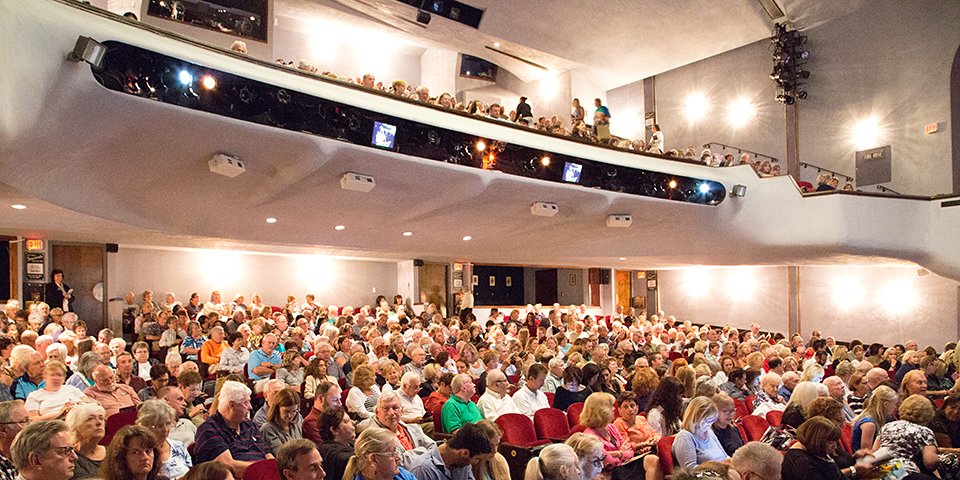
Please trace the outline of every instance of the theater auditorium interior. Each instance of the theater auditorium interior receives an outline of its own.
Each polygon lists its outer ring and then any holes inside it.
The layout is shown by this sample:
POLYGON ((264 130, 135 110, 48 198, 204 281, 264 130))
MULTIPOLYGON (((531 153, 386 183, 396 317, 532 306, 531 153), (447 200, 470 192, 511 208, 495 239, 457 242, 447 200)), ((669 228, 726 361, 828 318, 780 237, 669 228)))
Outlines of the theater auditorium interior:
POLYGON ((485 0, 7 0, 0 3, 0 250, 0 302, 48 303, 55 270, 72 289, 70 307, 93 335, 105 327, 120 333, 127 292, 153 291, 157 303, 170 291, 185 306, 194 291, 203 303, 217 290, 226 302, 241 294, 279 307, 314 294, 317 304, 362 307, 399 294, 414 315, 433 305, 446 319, 469 307, 482 323, 496 307, 503 315, 533 304, 571 306, 608 322, 629 309, 698 324, 810 337, 815 330, 842 343, 931 345, 939 352, 960 336, 960 34, 960 2, 790 0, 587 2, 510 2, 485 0))

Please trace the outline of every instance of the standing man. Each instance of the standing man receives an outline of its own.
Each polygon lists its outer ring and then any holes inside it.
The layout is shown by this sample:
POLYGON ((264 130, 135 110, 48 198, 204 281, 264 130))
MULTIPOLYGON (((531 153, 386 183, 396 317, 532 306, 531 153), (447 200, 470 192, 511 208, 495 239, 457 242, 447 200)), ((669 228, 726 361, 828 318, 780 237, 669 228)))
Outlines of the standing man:
POLYGON ((653 133, 650 140, 649 145, 648 151, 655 153, 663 153, 664 143, 664 138, 662 133, 658 124, 653 124, 652 127, 653 133))
POLYGON ((532 108, 527 102, 526 104, 527 97, 521 96, 519 100, 519 103, 516 109, 516 117, 518 122, 522 119, 526 120, 528 125, 532 125, 533 119, 532 108))
POLYGON ((58 307, 62 308, 63 312, 75 311, 72 307, 75 299, 72 294, 73 290, 67 285, 63 283, 63 271, 60 269, 55 269, 52 271, 53 281, 45 285, 45 302, 53 308, 58 307))
POLYGON ((596 106, 593 129, 595 137, 602 141, 610 138, 609 121, 611 117, 610 111, 607 107, 602 105, 602 100, 599 98, 595 98, 595 108, 596 106))
POLYGON ((0 480, 16 480, 18 472, 11 461, 12 456, 11 451, 11 447, 17 434, 29 423, 28 414, 22 401, 16 400, 0 403, 0 480))

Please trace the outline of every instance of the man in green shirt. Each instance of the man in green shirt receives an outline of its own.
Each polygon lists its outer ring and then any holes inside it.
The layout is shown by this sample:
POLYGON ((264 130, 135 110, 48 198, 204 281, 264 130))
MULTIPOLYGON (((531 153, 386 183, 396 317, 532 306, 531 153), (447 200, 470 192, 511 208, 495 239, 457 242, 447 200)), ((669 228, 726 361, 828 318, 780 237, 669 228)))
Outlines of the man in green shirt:
POLYGON ((471 377, 467 374, 459 374, 453 380, 451 386, 453 395, 444 403, 441 414, 441 419, 443 431, 449 433, 453 433, 465 424, 479 422, 482 418, 480 412, 476 404, 470 400, 475 393, 475 385, 471 377))

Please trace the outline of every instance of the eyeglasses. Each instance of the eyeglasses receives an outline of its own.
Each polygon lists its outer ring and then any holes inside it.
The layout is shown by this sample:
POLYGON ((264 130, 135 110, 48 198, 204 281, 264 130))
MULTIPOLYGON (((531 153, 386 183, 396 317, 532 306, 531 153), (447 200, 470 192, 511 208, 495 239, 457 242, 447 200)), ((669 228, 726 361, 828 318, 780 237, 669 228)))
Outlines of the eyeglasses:
POLYGON ((65 446, 63 447, 51 447, 50 450, 64 457, 68 457, 75 452, 72 446, 65 446))
POLYGON ((399 461, 401 457, 398 453, 394 451, 395 452, 376 452, 373 454, 380 456, 382 456, 394 459, 395 461, 399 461))
POLYGON ((605 457, 601 456, 591 460, 591 462, 594 466, 599 468, 603 466, 603 462, 604 458, 605 457))
POLYGON ((4 422, 0 422, 0 425, 24 425, 30 423, 29 419, 23 419, 25 420, 18 421, 4 422))

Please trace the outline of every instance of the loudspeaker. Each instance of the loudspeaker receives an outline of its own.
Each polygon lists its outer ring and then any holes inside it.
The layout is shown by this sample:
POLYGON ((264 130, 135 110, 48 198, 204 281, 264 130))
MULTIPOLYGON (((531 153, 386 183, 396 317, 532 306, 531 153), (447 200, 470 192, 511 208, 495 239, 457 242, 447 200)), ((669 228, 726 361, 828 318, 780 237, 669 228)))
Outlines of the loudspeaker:
POLYGON ((422 11, 418 11, 416 21, 425 25, 430 23, 431 18, 430 14, 426 12, 421 10, 422 11))
POLYGON ((611 271, 608 269, 601 269, 600 274, 600 284, 603 285, 609 285, 611 282, 611 271))
POLYGON ((118 251, 118 244, 107 243, 105 246, 107 254, 108 253, 117 253, 118 251))
POLYGON ((414 266, 417 267, 421 267, 425 265, 425 263, 423 260, 419 259, 414 259, 414 266))

